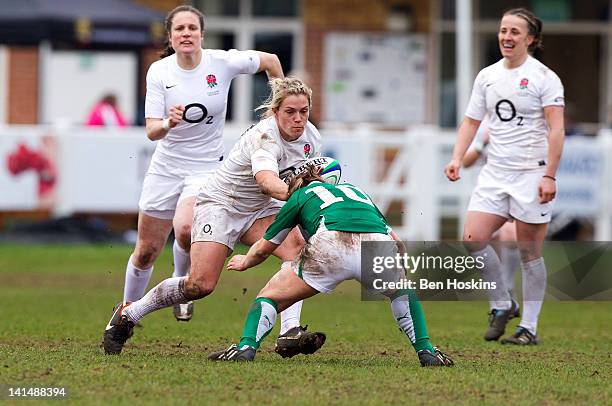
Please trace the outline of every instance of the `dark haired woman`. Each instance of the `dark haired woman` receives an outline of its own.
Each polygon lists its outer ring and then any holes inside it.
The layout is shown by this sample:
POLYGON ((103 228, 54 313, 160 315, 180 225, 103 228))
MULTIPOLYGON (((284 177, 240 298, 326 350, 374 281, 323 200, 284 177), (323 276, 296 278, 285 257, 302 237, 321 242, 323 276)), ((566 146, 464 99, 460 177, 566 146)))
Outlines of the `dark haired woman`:
POLYGON ((485 335, 485 340, 497 340, 504 334, 506 325, 515 310, 501 275, 499 257, 489 244, 492 234, 510 218, 515 220, 523 270, 523 316, 515 334, 501 341, 505 343, 522 345, 537 344, 536 327, 546 287, 546 268, 540 251, 551 217, 552 205, 556 192, 555 176, 562 152, 564 139, 564 91, 561 81, 555 73, 529 54, 541 45, 542 22, 526 9, 518 8, 507 11, 501 19, 498 35, 499 46, 503 59, 481 70, 475 80, 472 95, 463 121, 459 129, 452 159, 445 167, 445 173, 450 181, 458 180, 462 159, 475 134, 482 119, 488 112, 490 137, 487 163, 480 174, 469 204, 463 237, 471 254, 485 259, 484 278, 496 282, 498 288, 493 292, 495 307, 491 312, 490 325, 485 335))
MULTIPOLYGON (((269 77, 283 77, 282 67, 276 55, 257 51, 218 50, 202 49, 204 30, 204 17, 200 11, 190 6, 179 6, 169 13, 165 22, 168 44, 160 60, 152 64, 148 70, 145 110, 147 138, 158 142, 145 178, 139 203, 138 236, 135 249, 127 263, 123 301, 127 302, 141 299, 151 276, 154 262, 164 246, 170 232, 174 228, 175 240, 173 248, 174 264, 174 277, 186 276, 190 268, 190 239, 195 197, 199 188, 223 160, 223 146, 222 137, 226 116, 228 93, 232 79, 241 74, 254 74, 264 70, 269 77)), ((192 303, 175 306, 174 313, 178 320, 190 320, 192 312, 192 303)))

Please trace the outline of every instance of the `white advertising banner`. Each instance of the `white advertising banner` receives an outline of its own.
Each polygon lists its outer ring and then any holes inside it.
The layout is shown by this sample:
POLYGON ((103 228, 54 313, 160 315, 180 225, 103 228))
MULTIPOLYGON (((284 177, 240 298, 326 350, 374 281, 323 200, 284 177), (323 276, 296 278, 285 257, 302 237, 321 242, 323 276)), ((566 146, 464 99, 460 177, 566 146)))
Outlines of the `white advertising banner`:
POLYGON ((562 158, 557 173, 557 181, 558 189, 554 209, 555 213, 562 213, 577 217, 591 217, 597 215, 602 207, 603 190, 604 186, 603 181, 605 167, 604 152, 595 139, 583 137, 569 138, 565 142, 562 158))
MULTIPOLYGON (((62 130, 51 130, 45 127, 25 126, 0 127, 0 211, 50 210, 57 216, 81 212, 118 213, 136 213, 139 200, 143 179, 156 144, 147 139, 144 128, 133 128, 109 130, 78 127, 62 130)), ((607 195, 605 182, 607 158, 597 138, 570 139, 566 142, 562 161, 557 174, 559 190, 554 212, 583 217, 594 217, 601 211, 607 195)), ((342 166, 342 180, 355 184, 378 196, 386 190, 379 176, 385 169, 384 156, 371 153, 382 135, 372 131, 322 131, 324 143, 324 155, 336 158, 342 166)), ((413 151, 401 159, 407 163, 392 170, 409 171, 403 176, 416 182, 431 173, 433 177, 412 191, 420 196, 432 196, 433 202, 443 201, 454 196, 458 198, 471 192, 471 185, 468 181, 463 189, 442 179, 443 157, 447 147, 441 136, 433 134, 428 137, 421 137, 418 146, 418 155, 412 156, 413 151), (438 147, 425 148, 431 142, 438 147)), ((225 147, 227 152, 238 139, 244 128, 228 126, 225 132, 225 147)), ((413 138, 418 134, 406 134, 397 138, 396 147, 413 138)), ((393 186, 389 193, 397 193, 397 186, 393 186)), ((414 188, 415 184, 402 186, 414 188)))

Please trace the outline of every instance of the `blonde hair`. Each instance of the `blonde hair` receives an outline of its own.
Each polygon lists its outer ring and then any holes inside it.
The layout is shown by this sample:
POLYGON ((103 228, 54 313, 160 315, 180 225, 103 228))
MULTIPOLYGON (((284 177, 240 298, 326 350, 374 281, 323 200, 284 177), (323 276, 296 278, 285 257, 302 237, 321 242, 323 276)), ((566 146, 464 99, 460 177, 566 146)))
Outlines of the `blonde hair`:
POLYGON ((270 95, 264 103, 255 109, 255 111, 263 109, 265 110, 261 115, 262 119, 272 116, 286 98, 291 95, 305 95, 308 100, 308 105, 310 109, 312 106, 312 90, 303 82, 299 79, 294 77, 286 77, 284 78, 276 78, 272 79, 268 82, 271 89, 270 95))
POLYGON ((297 190, 310 184, 311 182, 318 181, 324 182, 319 173, 319 168, 314 165, 309 165, 306 170, 298 175, 291 179, 289 183, 288 196, 290 196, 297 190))

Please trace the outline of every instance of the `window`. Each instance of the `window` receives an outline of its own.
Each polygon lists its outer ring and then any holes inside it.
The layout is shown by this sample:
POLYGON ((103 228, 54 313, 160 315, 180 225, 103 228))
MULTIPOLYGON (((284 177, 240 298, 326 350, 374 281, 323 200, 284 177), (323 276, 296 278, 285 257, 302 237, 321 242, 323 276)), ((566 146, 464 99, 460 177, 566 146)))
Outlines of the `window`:
MULTIPOLYGON (((293 36, 288 33, 260 33, 255 35, 255 43, 254 48, 261 51, 275 53, 278 57, 286 75, 293 69, 292 56, 292 46, 293 36)), ((260 105, 268 97, 269 91, 267 83, 268 79, 264 73, 259 73, 253 79, 253 83, 252 104, 254 108, 260 105)), ((252 111, 251 120, 257 120, 262 111, 252 111)))
POLYGON ((253 16, 279 17, 293 17, 298 16, 298 2, 295 0, 253 0, 253 16))
MULTIPOLYGON (((479 70, 501 58, 497 41, 497 32, 500 18, 505 10, 515 7, 525 7, 534 11, 536 15, 544 20, 543 37, 544 50, 536 52, 534 56, 557 73, 564 85, 567 105, 575 121, 597 129, 597 123, 607 123, 607 112, 612 102, 612 67, 612 34, 609 29, 612 0, 607 0, 472 0, 474 40, 472 45, 475 53, 472 77, 476 75, 479 70), (573 64, 567 61, 581 61, 573 64)), ((438 124, 444 127, 456 127, 456 78, 455 23, 456 7, 455 0, 437 0, 438 20, 433 33, 438 35, 439 51, 438 55, 437 96, 438 124)))
MULTIPOLYGON (((234 48, 242 50, 251 49, 277 54, 286 74, 295 69, 302 69, 302 25, 299 13, 300 0, 198 0, 193 4, 206 14, 205 43, 206 48, 229 49, 234 48)), ((259 112, 253 112, 268 96, 267 78, 264 72, 256 75, 243 75, 232 84, 228 101, 228 121, 246 122, 258 120, 259 112)))
POLYGON ((239 6, 240 0, 201 0, 196 2, 195 7, 202 11, 206 17, 211 16, 239 16, 239 6))
MULTIPOLYGON (((235 43, 235 36, 233 33, 215 32, 211 32, 205 31, 204 38, 204 47, 214 49, 231 49, 236 48, 235 43)), ((228 97, 226 117, 226 121, 232 121, 234 117, 233 100, 235 91, 234 86, 230 86, 228 97)))
POLYGON ((456 113, 456 103, 457 85, 456 78, 455 33, 444 33, 441 37, 440 57, 442 62, 440 66, 439 103, 439 122, 440 126, 453 128, 457 126, 456 113))

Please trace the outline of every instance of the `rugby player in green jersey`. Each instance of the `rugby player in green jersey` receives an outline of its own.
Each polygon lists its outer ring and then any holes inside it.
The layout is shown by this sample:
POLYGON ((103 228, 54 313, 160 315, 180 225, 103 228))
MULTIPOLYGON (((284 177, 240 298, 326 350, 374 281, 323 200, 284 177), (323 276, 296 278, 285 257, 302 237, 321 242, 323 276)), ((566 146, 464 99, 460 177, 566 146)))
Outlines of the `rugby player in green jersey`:
MULTIPOLYGON (((293 263, 291 268, 284 268, 272 277, 253 302, 248 313, 240 342, 224 350, 210 354, 209 359, 217 361, 252 361, 262 341, 274 326, 277 314, 297 301, 311 297, 320 292, 330 293, 340 282, 351 279, 359 280, 367 289, 366 275, 361 270, 361 254, 362 242, 377 241, 390 243, 383 245, 391 248, 394 252, 403 251, 403 244, 391 229, 384 217, 365 192, 352 184, 333 185, 324 182, 312 166, 308 171, 292 180, 289 189, 290 197, 262 238, 253 245, 246 255, 234 255, 227 265, 228 270, 243 271, 262 263, 277 248, 296 225, 300 225, 307 239, 307 243, 301 254, 293 263)), ((382 293, 390 299, 393 314, 400 328, 407 336, 416 352, 422 366, 452 366, 454 361, 430 343, 423 311, 413 290, 387 290, 382 293)), ((404 278, 404 271, 396 272, 404 278)))

